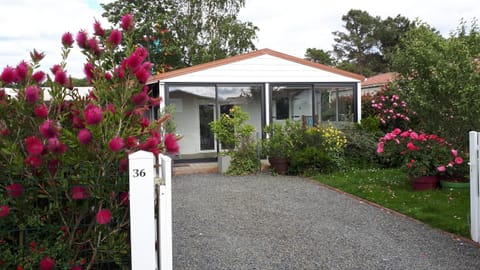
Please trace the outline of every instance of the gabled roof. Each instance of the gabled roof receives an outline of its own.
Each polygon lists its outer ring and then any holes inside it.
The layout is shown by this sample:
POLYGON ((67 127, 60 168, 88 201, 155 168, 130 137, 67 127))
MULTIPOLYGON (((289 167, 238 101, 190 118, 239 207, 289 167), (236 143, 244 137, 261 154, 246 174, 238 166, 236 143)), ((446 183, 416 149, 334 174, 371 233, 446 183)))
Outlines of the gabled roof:
POLYGON ((362 88, 364 87, 368 87, 381 86, 390 82, 396 79, 399 74, 395 72, 390 72, 386 73, 382 73, 368 78, 362 82, 362 88))
POLYGON ((321 70, 353 79, 362 81, 366 78, 364 76, 346 71, 331 67, 326 65, 320 64, 296 57, 292 56, 269 49, 266 48, 248 53, 234 56, 210 62, 176 70, 169 72, 163 73, 150 77, 147 83, 151 83, 196 72, 203 71, 208 69, 230 64, 232 63, 257 57, 264 55, 270 55, 282 59, 321 70))

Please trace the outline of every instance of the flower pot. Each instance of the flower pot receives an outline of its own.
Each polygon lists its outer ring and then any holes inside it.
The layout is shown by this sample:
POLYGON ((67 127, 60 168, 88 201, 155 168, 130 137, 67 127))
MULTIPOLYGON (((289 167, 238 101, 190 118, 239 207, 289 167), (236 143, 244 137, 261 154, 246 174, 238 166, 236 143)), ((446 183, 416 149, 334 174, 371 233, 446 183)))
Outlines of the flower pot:
POLYGON ((439 181, 437 176, 433 175, 435 176, 422 176, 414 178, 412 182, 412 188, 415 190, 426 190, 435 189, 438 185, 439 181))
POLYGON ((461 189, 466 189, 470 188, 470 182, 454 182, 446 180, 440 180, 440 186, 443 188, 461 189))
POLYGON ((271 166, 276 173, 283 175, 287 173, 288 171, 288 158, 284 158, 282 157, 278 158, 274 157, 269 157, 268 159, 271 166))

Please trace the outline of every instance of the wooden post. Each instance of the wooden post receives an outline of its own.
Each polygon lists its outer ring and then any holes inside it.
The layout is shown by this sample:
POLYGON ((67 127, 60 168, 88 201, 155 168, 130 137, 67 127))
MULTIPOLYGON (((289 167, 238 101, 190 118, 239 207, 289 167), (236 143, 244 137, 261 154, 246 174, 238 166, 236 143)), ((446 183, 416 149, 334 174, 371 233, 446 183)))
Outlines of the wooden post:
POLYGON ((480 180, 480 164, 479 153, 480 137, 478 132, 472 131, 469 133, 470 155, 470 215, 470 223, 471 239, 477 242, 480 242, 480 180))
POLYGON ((155 209, 154 204, 155 200, 154 179, 154 156, 151 152, 139 151, 129 155, 129 189, 130 211, 131 250, 132 270, 153 270, 157 269, 156 262, 156 255, 155 242, 156 238, 155 225, 155 209))
POLYGON ((161 270, 173 270, 172 245, 172 198, 171 187, 172 163, 171 158, 160 154, 157 158, 161 164, 160 181, 157 182, 158 192, 158 217, 159 221, 158 224, 159 246, 159 265, 161 270))

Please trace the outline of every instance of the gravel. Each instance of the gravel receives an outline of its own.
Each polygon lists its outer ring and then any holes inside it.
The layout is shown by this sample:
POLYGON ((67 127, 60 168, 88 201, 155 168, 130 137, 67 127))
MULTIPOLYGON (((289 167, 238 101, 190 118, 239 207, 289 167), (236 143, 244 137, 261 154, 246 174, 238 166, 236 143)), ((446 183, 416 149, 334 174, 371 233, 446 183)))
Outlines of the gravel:
POLYGON ((480 247, 462 239, 429 227, 421 223, 363 202, 325 187, 307 178, 287 176, 273 176, 266 174, 237 177, 224 176, 219 174, 178 175, 173 178, 172 202, 173 208, 173 259, 174 269, 364 269, 480 269, 480 247))

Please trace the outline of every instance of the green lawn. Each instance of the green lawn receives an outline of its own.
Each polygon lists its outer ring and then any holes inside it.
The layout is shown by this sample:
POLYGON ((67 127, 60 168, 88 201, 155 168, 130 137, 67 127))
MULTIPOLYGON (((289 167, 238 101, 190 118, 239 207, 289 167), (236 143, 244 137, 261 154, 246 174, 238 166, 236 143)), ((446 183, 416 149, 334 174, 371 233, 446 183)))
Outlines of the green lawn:
POLYGON ((313 178, 318 181, 369 201, 374 202, 385 207, 399 212, 437 228, 466 237, 470 237, 469 221, 470 209, 470 204, 469 189, 460 190, 454 189, 440 189, 429 191, 413 191, 406 175, 398 169, 364 169, 362 170, 354 170, 326 175, 318 175, 313 178))

